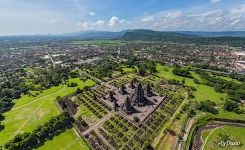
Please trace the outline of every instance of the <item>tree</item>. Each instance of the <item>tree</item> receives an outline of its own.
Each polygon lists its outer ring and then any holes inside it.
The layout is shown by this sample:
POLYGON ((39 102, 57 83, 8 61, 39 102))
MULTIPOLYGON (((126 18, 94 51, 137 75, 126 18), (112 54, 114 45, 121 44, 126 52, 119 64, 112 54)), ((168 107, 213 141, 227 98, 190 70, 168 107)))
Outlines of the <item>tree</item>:
POLYGON ((200 81, 196 78, 194 78, 194 83, 199 84, 200 84, 200 81))
POLYGON ((205 111, 203 112, 208 112, 214 114, 218 114, 218 110, 214 107, 217 105, 213 102, 209 100, 205 100, 207 101, 202 101, 197 105, 197 109, 200 110, 205 111))
POLYGON ((226 103, 224 105, 224 110, 229 111, 229 112, 234 111, 235 112, 239 110, 239 106, 237 102, 233 101, 226 101, 226 103))
POLYGON ((182 85, 185 85, 185 79, 183 78, 181 82, 182 85))

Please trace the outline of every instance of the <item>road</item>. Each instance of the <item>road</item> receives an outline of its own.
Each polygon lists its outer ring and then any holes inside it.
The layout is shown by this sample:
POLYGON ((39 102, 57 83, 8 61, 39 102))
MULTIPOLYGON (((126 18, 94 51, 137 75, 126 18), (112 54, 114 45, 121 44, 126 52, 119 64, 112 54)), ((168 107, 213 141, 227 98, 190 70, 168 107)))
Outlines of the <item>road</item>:
POLYGON ((46 49, 46 52, 48 55, 50 59, 53 64, 54 67, 55 65, 55 63, 52 57, 46 49))
MULTIPOLYGON (((187 122, 187 125, 185 129, 185 134, 184 132, 183 140, 181 141, 186 141, 188 137, 190 131, 194 121, 194 120, 192 117, 191 119, 189 118, 187 122)), ((182 150, 182 143, 184 142, 179 142, 178 150, 182 150)))

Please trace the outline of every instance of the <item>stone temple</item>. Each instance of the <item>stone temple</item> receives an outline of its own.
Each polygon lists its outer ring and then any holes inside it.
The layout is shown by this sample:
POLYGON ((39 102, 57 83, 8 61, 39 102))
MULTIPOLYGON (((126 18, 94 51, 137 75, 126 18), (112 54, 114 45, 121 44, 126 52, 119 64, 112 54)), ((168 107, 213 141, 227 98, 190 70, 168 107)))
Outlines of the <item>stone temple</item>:
POLYGON ((153 92, 150 84, 146 84, 145 87, 139 82, 136 83, 134 79, 132 81, 124 85, 123 84, 117 89, 115 89, 109 92, 106 96, 106 98, 104 102, 114 109, 114 111, 119 111, 125 114, 129 119, 134 121, 135 116, 136 117, 140 119, 140 121, 146 120, 145 119, 149 116, 150 113, 154 111, 157 106, 162 102, 164 97, 159 96, 159 94, 155 92, 153 92))
POLYGON ((146 98, 144 94, 144 89, 143 91, 142 85, 140 82, 137 87, 134 89, 134 93, 131 93, 130 97, 131 98, 127 97, 122 107, 122 110, 127 114, 132 114, 134 110, 134 107, 132 106, 143 107, 146 105, 146 98))
POLYGON ((146 104, 146 99, 144 93, 144 89, 143 91, 142 85, 140 82, 138 85, 134 90, 134 94, 132 96, 132 102, 133 106, 144 107, 146 104))

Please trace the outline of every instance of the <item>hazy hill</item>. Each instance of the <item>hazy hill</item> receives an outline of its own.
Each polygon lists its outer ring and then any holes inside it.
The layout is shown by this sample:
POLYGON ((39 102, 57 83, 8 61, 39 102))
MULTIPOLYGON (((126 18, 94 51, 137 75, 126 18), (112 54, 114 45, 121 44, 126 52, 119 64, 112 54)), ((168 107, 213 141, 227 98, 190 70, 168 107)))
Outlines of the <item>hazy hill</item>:
POLYGON ((122 38, 126 40, 155 40, 160 41, 174 38, 174 39, 178 38, 189 37, 196 37, 196 35, 191 35, 180 33, 175 32, 171 32, 155 31, 151 30, 137 29, 138 30, 134 30, 126 32, 125 33, 122 38))
POLYGON ((190 35, 194 35, 206 37, 245 37, 245 31, 231 31, 215 32, 210 32, 194 31, 179 31, 176 33, 181 33, 190 35))

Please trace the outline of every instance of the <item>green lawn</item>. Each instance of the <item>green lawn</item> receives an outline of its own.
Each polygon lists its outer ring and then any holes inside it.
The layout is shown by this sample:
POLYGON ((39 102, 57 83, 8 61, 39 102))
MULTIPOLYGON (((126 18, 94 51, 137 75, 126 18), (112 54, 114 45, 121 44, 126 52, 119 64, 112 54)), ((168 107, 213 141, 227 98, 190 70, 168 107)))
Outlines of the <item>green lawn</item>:
POLYGON ((241 120, 245 120, 245 114, 238 114, 234 112, 229 112, 222 110, 220 110, 218 115, 217 116, 217 117, 222 118, 228 119, 241 120))
MULTIPOLYGON (((185 85, 190 86, 192 86, 196 88, 198 90, 194 92, 195 99, 199 102, 205 100, 209 100, 213 101, 218 104, 221 104, 225 102, 226 101, 221 100, 222 96, 224 99, 226 96, 226 94, 217 93, 214 89, 213 87, 208 86, 201 84, 195 84, 192 78, 186 78, 179 76, 173 74, 172 71, 173 68, 171 67, 166 66, 162 66, 158 64, 157 66, 158 74, 156 74, 160 77, 162 77, 168 79, 175 79, 181 81, 182 81, 183 78, 185 79, 185 85)), ((196 74, 193 72, 191 72, 194 77, 200 80, 201 80, 198 74, 196 74)))
POLYGON ((83 117, 87 117, 94 116, 93 112, 86 107, 87 106, 81 105, 78 107, 78 112, 76 113, 80 116, 81 114, 83 117))
POLYGON ((86 144, 84 140, 77 138, 76 134, 75 133, 72 129, 69 129, 64 132, 60 134, 61 135, 55 137, 50 141, 45 142, 43 146, 39 147, 38 150, 51 150, 49 149, 56 150, 88 150, 90 149, 88 145, 86 144))
POLYGON ((132 72, 134 71, 134 68, 126 67, 124 67, 122 68, 125 73, 132 72))
POLYGON ((221 126, 219 127, 214 129, 210 131, 208 135, 207 136, 206 142, 204 146, 204 150, 240 150, 244 150, 245 148, 245 129, 244 127, 226 126, 221 126), (234 141, 241 142, 242 146, 232 146, 222 147, 218 146, 218 143, 225 140, 225 135, 227 135, 227 136, 230 141, 234 141))
MULTIPOLYGON (((39 95, 36 97, 29 96, 25 95, 20 98, 21 99, 15 100, 15 104, 11 111, 4 113, 5 118, 6 119, 0 123, 6 127, 0 133, 1 140, 0 141, 0 145, 4 144, 14 137, 16 134, 24 132, 30 132, 38 126, 45 123, 46 122, 52 117, 60 113, 57 107, 54 102, 55 98, 58 96, 65 96, 74 92, 77 88, 78 87, 68 87, 64 85, 60 85, 56 87, 53 87, 44 91, 39 95)), ((77 81, 79 87, 82 88, 85 86, 91 86, 95 84, 92 80, 87 80, 85 83, 77 79, 79 78, 74 78, 76 79, 70 79, 70 81, 77 81)))

